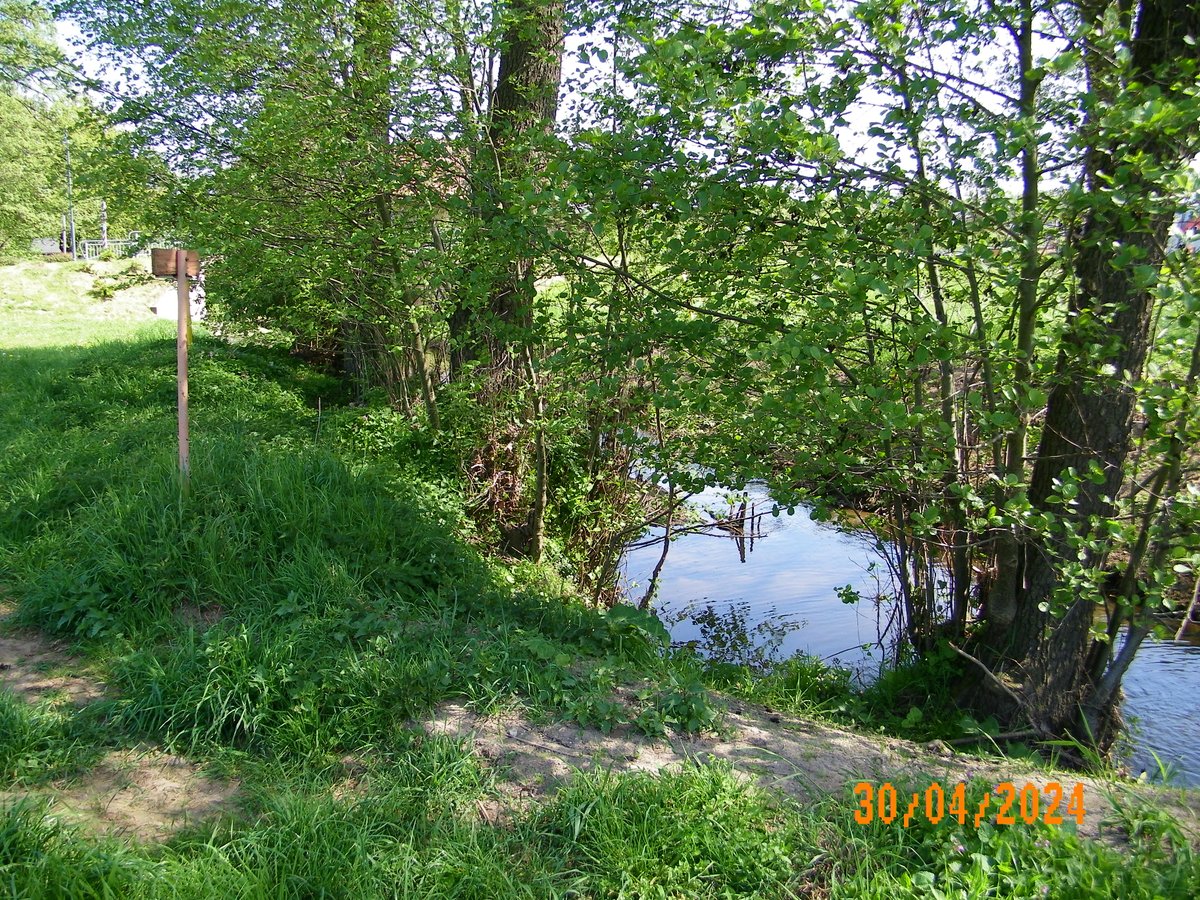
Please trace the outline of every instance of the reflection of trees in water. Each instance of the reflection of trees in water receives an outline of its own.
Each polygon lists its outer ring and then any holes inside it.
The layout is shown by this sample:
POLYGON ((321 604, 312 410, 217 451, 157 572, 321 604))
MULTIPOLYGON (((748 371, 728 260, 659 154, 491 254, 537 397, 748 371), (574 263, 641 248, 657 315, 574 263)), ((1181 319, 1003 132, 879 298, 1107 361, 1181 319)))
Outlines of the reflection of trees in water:
POLYGON ((900 666, 913 648, 928 649, 936 638, 940 627, 951 621, 953 612, 952 580, 943 555, 935 543, 911 540, 911 536, 891 530, 887 535, 876 535, 873 547, 881 562, 882 568, 874 563, 867 566, 867 574, 874 580, 875 590, 863 595, 849 587, 839 590, 839 596, 846 603, 868 600, 875 606, 877 626, 877 646, 883 654, 884 664, 890 667, 900 666))
MULTIPOLYGON (((762 612, 746 601, 732 603, 707 601, 691 603, 679 609, 659 611, 658 615, 670 630, 680 623, 688 623, 700 632, 699 638, 680 643, 692 647, 713 662, 743 665, 762 671, 770 669, 792 653, 782 653, 783 645, 788 636, 805 628, 808 623, 786 611, 771 613, 761 618, 762 612)), ((876 615, 876 637, 874 642, 854 643, 834 653, 820 658, 824 662, 845 666, 840 660, 845 654, 870 651, 879 652, 882 666, 893 667, 900 664, 906 651, 905 605, 898 601, 892 574, 888 568, 870 564, 866 572, 874 583, 874 590, 859 590, 849 584, 835 591, 839 600, 848 605, 870 604, 876 615)), ((872 678, 868 671, 874 666, 864 662, 847 664, 861 677, 872 678)))
POLYGON ((646 590, 637 605, 643 609, 649 609, 657 593, 659 581, 672 541, 686 534, 702 534, 732 539, 737 549, 740 562, 746 564, 748 553, 753 551, 755 540, 766 535, 762 522, 767 515, 778 516, 779 506, 771 502, 767 509, 759 510, 757 501, 751 504, 743 494, 739 508, 731 496, 726 497, 729 507, 729 515, 721 515, 707 508, 697 508, 697 511, 709 516, 711 520, 675 527, 674 522, 676 508, 690 500, 691 494, 677 500, 675 485, 670 483, 662 534, 627 545, 624 552, 641 549, 657 544, 661 544, 661 554, 651 574, 646 590))
POLYGON ((697 640, 688 642, 706 657, 715 662, 748 666, 763 671, 780 661, 782 644, 788 635, 804 627, 806 623, 802 620, 795 620, 782 613, 775 613, 751 624, 751 604, 747 602, 719 605, 710 602, 705 604, 693 603, 679 610, 659 613, 669 628, 681 622, 689 622, 699 629, 701 637, 697 640))
MULTIPOLYGON (((875 641, 856 642, 822 659, 837 664, 846 654, 877 653, 881 668, 900 666, 910 656, 914 635, 920 636, 951 617, 950 576, 942 558, 933 549, 868 517, 861 515, 826 525, 874 559, 864 566, 848 558, 847 568, 857 568, 867 576, 857 586, 849 584, 835 590, 840 601, 874 611, 875 641)), ((625 553, 658 546, 661 550, 640 600, 631 595, 634 583, 627 584, 631 602, 643 609, 652 608, 672 542, 680 538, 713 538, 734 546, 741 564, 747 564, 757 542, 773 533, 766 517, 781 517, 782 509, 770 497, 754 499, 745 493, 728 493, 715 505, 701 505, 690 495, 678 494, 671 484, 664 521, 651 533, 625 547, 625 553), (690 506, 692 515, 677 521, 677 509, 690 506)), ((700 631, 700 638, 687 642, 711 660, 766 669, 784 658, 781 649, 787 636, 807 626, 805 621, 793 619, 787 609, 764 617, 748 603, 717 602, 695 602, 674 610, 659 610, 660 617, 669 627, 687 621, 700 631)), ((725 565, 726 554, 716 553, 710 565, 719 572, 725 565)), ((865 667, 860 663, 850 665, 857 670, 865 667)))

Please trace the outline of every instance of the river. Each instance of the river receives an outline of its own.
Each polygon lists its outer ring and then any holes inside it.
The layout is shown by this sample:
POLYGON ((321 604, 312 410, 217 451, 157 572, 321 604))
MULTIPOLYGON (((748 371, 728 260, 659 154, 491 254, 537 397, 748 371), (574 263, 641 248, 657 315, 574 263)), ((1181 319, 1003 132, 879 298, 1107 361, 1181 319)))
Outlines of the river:
MULTIPOLYGON (((890 606, 877 606, 872 599, 890 588, 886 565, 873 537, 813 521, 806 509, 759 517, 755 536, 740 541, 718 528, 675 536, 659 577, 655 606, 677 643, 694 642, 703 651, 737 661, 784 657, 801 651, 847 666, 868 680, 883 661, 890 606), (855 603, 843 603, 838 591, 848 586, 862 599, 855 603)), ((1155 753, 1180 784, 1200 785, 1200 644, 1147 639, 1126 676, 1124 713, 1131 725, 1126 762, 1135 773, 1146 769, 1156 775, 1155 753)), ((626 551, 622 570, 627 595, 637 600, 645 592, 662 549, 660 527, 626 551)), ((727 515, 731 507, 725 493, 712 488, 690 499, 691 505, 727 515)), ((744 491, 750 509, 769 512, 774 506, 765 483, 751 483, 744 491)))

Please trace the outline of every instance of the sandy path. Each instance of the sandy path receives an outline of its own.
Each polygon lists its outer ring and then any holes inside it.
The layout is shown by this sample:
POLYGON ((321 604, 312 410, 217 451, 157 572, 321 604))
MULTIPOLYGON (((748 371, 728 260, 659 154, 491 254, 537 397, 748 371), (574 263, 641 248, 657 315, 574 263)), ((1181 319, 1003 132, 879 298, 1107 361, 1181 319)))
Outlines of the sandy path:
MULTIPOLYGON (((722 760, 762 785, 801 800, 831 795, 846 795, 848 816, 855 808, 846 787, 862 780, 877 786, 889 781, 898 788, 902 815, 914 790, 921 792, 937 781, 948 794, 956 783, 979 778, 993 784, 1012 782, 1018 792, 1026 784, 1034 784, 1043 798, 1048 784, 1058 781, 1069 795, 1076 783, 1083 783, 1085 815, 1078 832, 1085 837, 1111 839, 1118 836, 1109 822, 1115 802, 1127 803, 1139 798, 1171 811, 1200 842, 1200 796, 1197 792, 1103 781, 1066 772, 1052 773, 1023 762, 956 754, 943 744, 921 745, 903 740, 868 736, 813 721, 784 717, 763 708, 731 703, 721 735, 700 736, 674 735, 656 742, 626 728, 607 735, 570 724, 537 725, 515 712, 482 718, 458 703, 444 703, 422 725, 427 731, 469 741, 479 755, 495 768, 504 789, 517 802, 549 793, 575 770, 656 771, 679 767, 690 761, 722 760)), ((998 797, 986 814, 990 821, 998 808, 998 797)))
MULTIPOLYGON (((47 814, 67 819, 97 833, 130 837, 142 841, 162 841, 182 827, 236 807, 239 786, 236 781, 214 778, 204 773, 198 764, 151 747, 112 751, 87 771, 46 784, 0 791, 0 806, 25 801, 45 804, 47 814)), ((47 639, 30 631, 0 635, 0 687, 29 703, 67 703, 80 707, 105 696, 104 684, 87 674, 84 664, 47 639)))

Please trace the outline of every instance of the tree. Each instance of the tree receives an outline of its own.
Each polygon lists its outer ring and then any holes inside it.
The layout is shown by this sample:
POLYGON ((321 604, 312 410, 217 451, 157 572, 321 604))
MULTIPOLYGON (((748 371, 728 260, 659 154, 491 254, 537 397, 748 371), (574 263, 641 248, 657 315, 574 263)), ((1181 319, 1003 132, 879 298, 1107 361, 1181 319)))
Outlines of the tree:
POLYGON ((35 102, 5 91, 0 91, 0 184, 4 187, 0 197, 0 257, 27 255, 31 239, 59 234, 58 212, 64 207, 61 201, 60 178, 55 176, 61 170, 62 142, 50 113, 35 102))
MULTIPOLYGON (((144 4, 78 1, 64 6, 89 23, 97 47, 139 57, 145 76, 117 97, 119 117, 137 128, 143 146, 160 148, 181 180, 168 209, 193 244, 217 260, 207 275, 212 310, 240 322, 269 322, 319 345, 334 346, 345 371, 364 389, 380 384, 407 413, 424 409, 426 422, 437 431, 439 369, 449 357, 449 379, 459 380, 465 356, 506 370, 493 410, 506 431, 529 417, 520 395, 538 378, 533 326, 535 260, 543 252, 537 218, 525 201, 537 184, 556 110, 564 25, 564 3, 523 1, 469 6, 449 0, 426 9, 368 0, 328 0, 300 10, 240 6, 235 22, 228 7, 197 3, 162 3, 148 16, 144 4), (495 85, 489 56, 499 55, 495 85)), ((546 494, 546 450, 541 429, 499 443, 515 453, 497 461, 506 470, 504 503, 485 489, 482 506, 508 533, 512 549, 539 555, 546 494)))
POLYGON ((1088 0, 864 0, 840 4, 639 2, 582 6, 551 0, 392 6, 375 0, 325 0, 294 11, 254 5, 72 1, 113 49, 141 54, 146 81, 122 97, 121 114, 178 178, 174 217, 218 262, 209 275, 213 307, 242 322, 267 322, 316 341, 336 341, 359 374, 388 385, 392 402, 442 433, 460 452, 478 519, 511 551, 540 556, 550 522, 580 547, 580 571, 603 595, 624 536, 642 525, 629 476, 636 460, 667 478, 666 513, 691 486, 769 476, 784 502, 851 503, 874 510, 895 570, 899 657, 952 648, 966 670, 963 702, 1053 735, 1108 737, 1119 679, 1175 573, 1194 563, 1195 463, 1185 451, 1196 431, 1195 259, 1164 251, 1175 203, 1189 187, 1187 164, 1197 151, 1195 11, 1180 0, 1110 3, 1088 0), (575 25, 588 65, 557 128, 564 34, 575 25), (553 291, 537 285, 543 273, 562 277, 553 291))
MULTIPOLYGON (((1182 199, 1166 180, 1200 150, 1195 134, 1200 7, 1181 0, 1146 0, 1112 20, 1101 6, 1081 6, 1087 37, 1084 57, 1092 103, 1084 173, 1085 205, 1074 266, 1078 287, 1070 302, 1041 437, 1028 484, 1031 507, 1045 514, 1062 508, 1062 486, 1077 484, 1063 518, 1070 529, 1052 534, 1047 547, 1026 543, 1019 561, 1022 571, 1013 609, 994 609, 986 639, 1007 663, 1020 663, 1024 678, 1024 710, 1044 732, 1069 730, 1107 746, 1114 732, 1109 714, 1124 671, 1149 628, 1138 582, 1144 562, 1161 568, 1171 535, 1159 534, 1158 560, 1145 559, 1148 530, 1134 545, 1135 551, 1122 568, 1115 619, 1135 625, 1120 658, 1112 660, 1116 631, 1111 622, 1099 641, 1092 641, 1093 597, 1068 597, 1065 612, 1055 616, 1054 597, 1068 563, 1079 557, 1087 570, 1108 564, 1113 542, 1098 532, 1113 517, 1128 469, 1138 389, 1153 340, 1151 321, 1159 291, 1168 235, 1182 199), (1112 65, 1106 57, 1116 43, 1128 49, 1129 65, 1112 65), (1148 106, 1162 117, 1148 126, 1138 121, 1135 112, 1148 106)), ((1181 447, 1164 458, 1144 515, 1147 530, 1154 521, 1156 508, 1178 492, 1181 447)), ((1194 362, 1188 378, 1195 386, 1194 362)))
MULTIPOLYGON (((501 42, 499 71, 483 146, 474 152, 472 203, 480 222, 478 237, 489 248, 505 247, 498 256, 493 250, 475 258, 488 272, 483 281, 487 295, 476 299, 462 294, 449 322, 452 347, 452 372, 478 353, 477 348, 486 344, 494 374, 482 388, 491 403, 509 403, 505 395, 528 388, 532 428, 533 485, 524 520, 503 527, 506 548, 537 560, 543 555, 549 486, 545 409, 535 358, 533 324, 535 298, 534 274, 538 222, 530 222, 521 201, 540 182, 545 159, 544 141, 553 126, 557 109, 565 22, 563 0, 514 0, 506 11, 501 42), (473 309, 481 299, 487 302, 482 316, 473 309)), ((507 468, 518 475, 506 484, 506 493, 521 493, 521 435, 489 435, 493 444, 509 446, 513 451, 489 450, 493 468, 507 468)), ((512 506, 514 497, 489 496, 486 501, 489 512, 512 506)))
POLYGON ((45 9, 38 3, 27 0, 0 0, 0 84, 10 87, 25 83, 41 74, 58 61, 58 55, 53 43, 49 27, 50 21, 45 9))
POLYGON ((1019 3, 858 3, 825 11, 764 2, 720 25, 682 3, 635 26, 644 50, 628 74, 639 90, 628 115, 641 137, 664 145, 639 157, 653 175, 632 193, 645 239, 636 246, 637 270, 623 275, 647 303, 672 305, 726 334, 678 372, 669 406, 708 417, 703 460, 717 472, 776 475, 783 460, 811 494, 840 494, 881 511, 887 523, 909 642, 920 651, 950 640, 975 678, 965 700, 982 714, 999 711, 1047 736, 1068 733, 1106 745, 1119 679, 1177 567, 1195 550, 1186 523, 1196 514, 1182 451, 1195 429, 1194 370, 1169 347, 1153 348, 1153 316, 1164 315, 1186 334, 1194 313, 1192 261, 1164 258, 1167 229, 1187 186, 1186 165, 1197 151, 1195 11, 1180 4, 1019 3), (876 154, 843 152, 850 118, 869 103, 876 154), (1129 454, 1138 402, 1170 411, 1152 417, 1136 458, 1129 454), (1152 348, 1159 354, 1155 382, 1141 379, 1152 348), (1120 627, 1132 622, 1131 637, 1114 660, 1120 627), (1045 60, 1034 54, 1038 34, 1054 48, 1045 60))
POLYGON ((0 186, 0 255, 25 255, 31 239, 59 233, 58 223, 62 140, 59 118, 37 81, 56 58, 49 35, 49 20, 40 6, 18 0, 4 0, 0 5, 0 186))

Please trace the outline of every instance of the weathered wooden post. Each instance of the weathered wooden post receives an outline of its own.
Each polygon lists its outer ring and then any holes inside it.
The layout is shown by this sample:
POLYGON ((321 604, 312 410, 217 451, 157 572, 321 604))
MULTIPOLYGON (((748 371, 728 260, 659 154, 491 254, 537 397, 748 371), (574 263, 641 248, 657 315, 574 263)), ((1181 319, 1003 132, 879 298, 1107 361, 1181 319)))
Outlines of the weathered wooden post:
POLYGON ((178 314, 177 319, 177 391, 178 415, 179 467, 184 489, 186 493, 190 474, 190 454, 188 400, 188 353, 191 337, 189 276, 196 277, 199 273, 199 258, 197 252, 180 249, 156 249, 151 250, 152 273, 158 277, 175 277, 177 284, 178 314))

